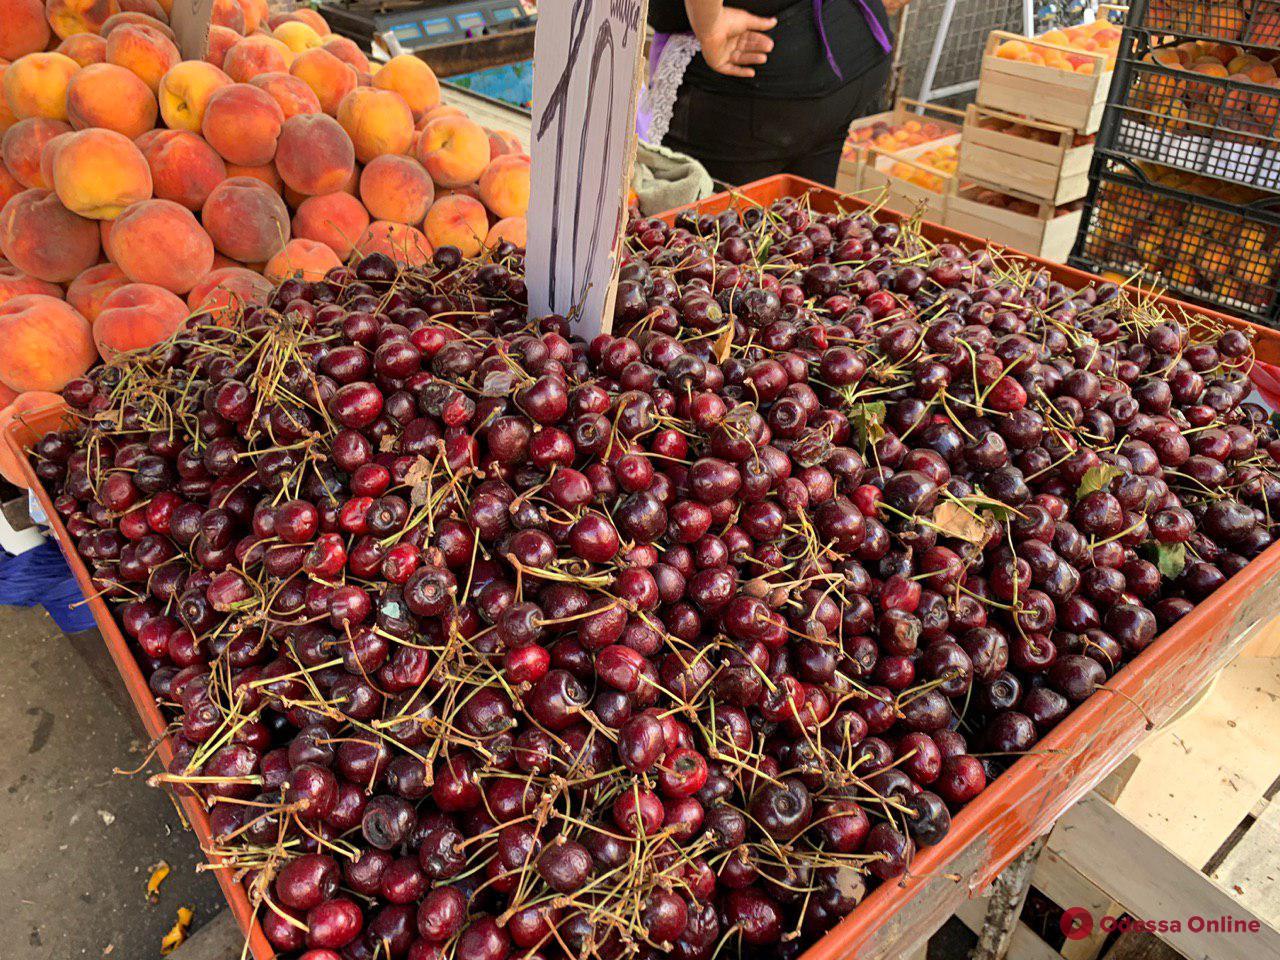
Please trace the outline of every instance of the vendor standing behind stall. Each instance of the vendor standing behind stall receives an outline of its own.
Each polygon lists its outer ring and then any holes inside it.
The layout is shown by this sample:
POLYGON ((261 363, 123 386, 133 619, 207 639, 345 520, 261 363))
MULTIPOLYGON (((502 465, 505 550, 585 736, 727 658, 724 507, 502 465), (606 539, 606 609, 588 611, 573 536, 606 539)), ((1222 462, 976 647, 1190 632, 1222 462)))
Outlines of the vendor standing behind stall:
MULTIPOLYGON (((674 79, 679 84, 663 144, 700 160, 714 178, 736 186, 778 173, 790 173, 827 184, 835 183, 842 148, 851 122, 875 108, 890 74, 893 39, 885 0, 739 0, 741 7, 726 7, 722 0, 650 0, 649 19, 661 51, 669 34, 693 33, 702 49, 674 79)), ((674 78, 658 56, 649 82, 660 98, 662 84, 674 78)), ((886 0, 895 12, 904 0, 886 0)))

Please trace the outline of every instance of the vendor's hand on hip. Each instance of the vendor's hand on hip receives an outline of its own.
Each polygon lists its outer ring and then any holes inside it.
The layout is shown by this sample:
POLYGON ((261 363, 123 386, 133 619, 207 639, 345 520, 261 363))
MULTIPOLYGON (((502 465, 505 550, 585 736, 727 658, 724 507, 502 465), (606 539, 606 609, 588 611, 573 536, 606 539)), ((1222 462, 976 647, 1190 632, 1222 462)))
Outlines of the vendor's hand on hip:
POLYGON ((723 7, 711 27, 698 36, 702 49, 703 57, 712 70, 726 75, 749 78, 755 75, 754 68, 766 62, 768 54, 773 48, 773 40, 765 33, 776 25, 776 18, 757 16, 739 8, 723 7))

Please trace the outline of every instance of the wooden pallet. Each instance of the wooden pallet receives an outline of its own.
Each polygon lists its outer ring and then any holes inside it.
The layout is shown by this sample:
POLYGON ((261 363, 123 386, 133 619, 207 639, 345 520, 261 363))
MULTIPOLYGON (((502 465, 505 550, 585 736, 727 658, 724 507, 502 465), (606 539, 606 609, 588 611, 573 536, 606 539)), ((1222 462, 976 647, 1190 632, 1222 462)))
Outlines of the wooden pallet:
MULTIPOLYGON (((1129 916, 1151 921, 1179 921, 1153 933, 1189 960, 1251 960, 1280 957, 1280 749, 1275 744, 1280 725, 1280 630, 1263 631, 1246 654, 1226 668, 1201 702, 1155 734, 1106 783, 1062 817, 1050 836, 1033 874, 1032 888, 1061 908, 1083 907, 1095 920, 1090 935, 1055 946, 1021 921, 1014 932, 1008 960, 1112 960, 1139 955, 1134 939, 1104 928, 1100 918, 1129 916), (1194 928, 1193 918, 1229 918, 1258 924, 1257 932, 1221 933, 1194 928)), ((976 932, 982 927, 987 901, 975 899, 956 915, 976 932)))

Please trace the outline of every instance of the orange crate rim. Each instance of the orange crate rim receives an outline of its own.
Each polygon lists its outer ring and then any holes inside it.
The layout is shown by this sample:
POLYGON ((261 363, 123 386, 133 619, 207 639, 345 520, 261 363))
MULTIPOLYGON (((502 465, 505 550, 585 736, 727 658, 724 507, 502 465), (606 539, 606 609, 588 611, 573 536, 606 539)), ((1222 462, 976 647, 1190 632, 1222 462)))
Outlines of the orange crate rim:
MULTIPOLYGON (((1264 589, 1280 570, 1280 543, 1275 543, 1115 675, 1101 691, 1082 704, 957 815, 945 840, 920 852, 904 877, 877 887, 853 912, 801 956, 803 960, 897 960, 906 949, 922 943, 963 901, 983 887, 1032 840, 1046 831, 1062 812, 1091 789, 1138 744, 1151 725, 1164 722, 1237 652, 1253 628, 1271 617, 1280 589, 1264 589)), ((43 510, 94 615, 112 657, 149 735, 158 741, 161 760, 167 764, 173 757, 167 724, 118 624, 97 591, 42 483, 36 475, 20 435, 25 426, 49 431, 65 421, 66 413, 48 409, 6 428, 3 440, 18 457, 24 478, 43 510)), ((769 204, 784 197, 806 197, 816 210, 865 209, 871 205, 799 177, 780 175, 662 214, 668 222, 685 209, 716 213, 736 206, 769 204)), ((216 875, 255 960, 275 958, 243 885, 209 856, 216 875)), ((1280 362, 1280 333, 1162 297, 1161 302, 1220 323, 1254 331, 1259 352, 1269 361, 1280 362)), ((205 808, 195 796, 178 798, 206 854, 213 845, 205 808)), ((1026 256, 1061 282, 1079 286, 1102 279, 1083 271, 1026 256)), ((988 245, 979 238, 925 222, 922 233, 934 243, 951 242, 970 247, 988 245)), ((883 209, 876 214, 884 220, 904 221, 904 216, 883 209)))

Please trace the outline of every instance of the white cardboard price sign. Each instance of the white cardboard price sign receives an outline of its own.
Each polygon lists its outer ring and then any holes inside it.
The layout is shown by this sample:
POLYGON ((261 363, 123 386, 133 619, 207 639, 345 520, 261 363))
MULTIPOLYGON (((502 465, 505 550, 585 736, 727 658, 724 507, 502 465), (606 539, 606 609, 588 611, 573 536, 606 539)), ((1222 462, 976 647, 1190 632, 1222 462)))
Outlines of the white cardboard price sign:
POLYGON ((639 86, 647 0, 556 0, 540 3, 535 38, 531 175, 526 274, 532 316, 556 313, 576 317, 576 331, 589 338, 610 328, 615 277, 631 167, 635 148, 635 113, 639 86))
POLYGON ((202 60, 208 51, 208 39, 214 0, 174 0, 169 22, 177 40, 177 44, 184 60, 202 60))

